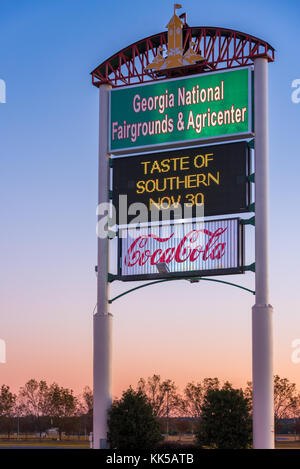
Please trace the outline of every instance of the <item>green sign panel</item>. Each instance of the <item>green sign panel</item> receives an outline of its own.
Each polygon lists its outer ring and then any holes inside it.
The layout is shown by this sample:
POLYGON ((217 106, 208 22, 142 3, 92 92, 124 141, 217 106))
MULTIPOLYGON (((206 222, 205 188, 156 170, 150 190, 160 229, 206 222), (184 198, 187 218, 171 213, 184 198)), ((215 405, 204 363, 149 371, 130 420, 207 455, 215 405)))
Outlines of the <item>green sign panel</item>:
POLYGON ((190 77, 162 81, 142 85, 113 89, 110 98, 110 150, 113 153, 129 152, 138 150, 190 144, 236 138, 242 138, 252 135, 251 95, 251 68, 245 68, 236 70, 204 74, 190 77))

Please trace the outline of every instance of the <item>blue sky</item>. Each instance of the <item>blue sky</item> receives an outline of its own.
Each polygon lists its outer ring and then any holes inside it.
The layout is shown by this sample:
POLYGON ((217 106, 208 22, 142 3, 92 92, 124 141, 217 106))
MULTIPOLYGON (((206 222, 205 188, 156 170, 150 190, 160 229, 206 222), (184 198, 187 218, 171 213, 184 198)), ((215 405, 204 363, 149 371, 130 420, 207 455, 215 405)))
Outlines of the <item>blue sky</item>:
MULTIPOLYGON (((33 375, 55 379, 75 388, 91 382, 91 316, 96 300, 96 282, 94 270, 96 255, 97 148, 98 134, 98 90, 91 85, 90 72, 107 57, 137 40, 164 30, 172 12, 173 2, 168 0, 159 1, 43 0, 0 0, 0 78, 5 80, 7 89, 7 104, 0 104, 1 244, 0 288, 2 301, 0 323, 0 337, 8 341, 7 365, 0 365, 4 380, 13 385, 21 384, 33 375), (81 371, 77 377, 60 363, 62 355, 66 364, 75 362, 81 371), (36 357, 38 353, 47 365, 47 373, 36 357)), ((275 308, 275 361, 276 369, 299 383, 300 368, 290 363, 291 341, 300 337, 299 298, 299 274, 300 252, 298 242, 300 226, 298 214, 300 157, 299 145, 300 105, 291 102, 291 82, 300 76, 300 3, 295 0, 284 1, 255 0, 250 2, 230 0, 211 3, 188 0, 182 2, 191 26, 221 26, 243 31, 268 41, 276 50, 276 61, 269 68, 270 152, 270 239, 271 301, 275 308)), ((134 358, 134 350, 141 345, 137 337, 149 334, 143 354, 144 366, 127 373, 117 372, 114 380, 116 391, 142 375, 156 371, 179 380, 197 379, 197 365, 188 367, 184 377, 177 375, 176 344, 181 343, 181 355, 188 358, 188 337, 193 337, 194 356, 207 356, 211 372, 240 384, 250 377, 250 308, 254 300, 241 292, 209 285, 187 286, 183 282, 174 293, 171 287, 155 287, 156 297, 145 290, 121 301, 112 309, 115 316, 115 369, 124 370, 124 364, 134 358), (215 357, 225 354, 225 361, 234 360, 236 352, 245 361, 245 369, 225 367, 215 357), (178 324, 185 336, 170 334, 170 322, 178 324), (197 335, 193 336, 193 330, 199 330, 200 338, 197 346, 197 335), (210 343, 214 353, 208 352, 210 343)), ((251 274, 231 279, 252 288, 255 280, 251 274)), ((126 285, 113 284, 113 294, 124 290, 126 285)))

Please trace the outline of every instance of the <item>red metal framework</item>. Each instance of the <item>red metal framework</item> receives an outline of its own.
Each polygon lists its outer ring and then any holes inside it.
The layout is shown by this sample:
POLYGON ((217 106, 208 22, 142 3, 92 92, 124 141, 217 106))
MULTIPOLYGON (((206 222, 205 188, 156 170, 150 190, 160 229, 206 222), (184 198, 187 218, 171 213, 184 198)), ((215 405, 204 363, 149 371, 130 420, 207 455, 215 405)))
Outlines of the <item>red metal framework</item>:
POLYGON ((168 39, 167 31, 143 39, 121 50, 99 65, 96 69, 91 72, 93 85, 98 86, 104 83, 109 83, 115 87, 137 84, 163 79, 167 77, 173 77, 204 72, 241 67, 253 64, 253 59, 262 56, 267 57, 270 62, 275 61, 275 50, 270 44, 256 37, 234 30, 210 27, 190 27, 186 25, 183 29, 183 48, 186 52, 192 39, 196 44, 196 51, 203 55, 206 60, 197 64, 161 71, 144 70, 146 66, 151 62, 156 55, 159 47, 167 49, 168 39))

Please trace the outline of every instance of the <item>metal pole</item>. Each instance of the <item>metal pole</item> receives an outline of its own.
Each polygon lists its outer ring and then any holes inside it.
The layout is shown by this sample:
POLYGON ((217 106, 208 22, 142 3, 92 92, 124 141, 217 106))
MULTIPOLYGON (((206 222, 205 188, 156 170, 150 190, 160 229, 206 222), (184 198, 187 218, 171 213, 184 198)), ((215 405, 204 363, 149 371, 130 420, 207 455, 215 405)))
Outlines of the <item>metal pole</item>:
MULTIPOLYGON (((109 242, 108 237, 102 238, 98 237, 98 262, 97 291, 97 311, 94 317, 94 348, 93 352, 94 356, 93 372, 94 384, 93 427, 93 449, 107 449, 107 412, 111 405, 112 400, 111 385, 111 347, 112 325, 112 316, 108 311, 109 286, 108 282, 109 254, 109 242)), ((100 86, 100 113, 99 136, 99 155, 98 204, 107 203, 109 200, 109 166, 108 143, 108 118, 110 85, 104 84, 100 86)))
POLYGON ((255 121, 255 247, 256 273, 255 277, 256 287, 256 302, 252 309, 252 361, 253 383, 253 445, 255 449, 274 449, 274 420, 273 375, 273 310, 269 302, 268 246, 268 60, 264 57, 254 59, 255 121))

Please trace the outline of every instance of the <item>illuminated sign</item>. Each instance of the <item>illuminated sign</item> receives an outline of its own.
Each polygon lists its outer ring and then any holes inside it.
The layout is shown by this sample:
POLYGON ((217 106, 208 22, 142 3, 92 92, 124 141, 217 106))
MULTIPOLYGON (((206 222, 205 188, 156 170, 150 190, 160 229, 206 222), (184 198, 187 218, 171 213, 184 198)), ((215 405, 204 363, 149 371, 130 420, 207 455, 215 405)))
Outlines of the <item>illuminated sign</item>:
POLYGON ((243 230, 238 218, 198 222, 194 223, 181 223, 170 225, 150 226, 136 230, 129 228, 120 230, 119 245, 119 279, 124 281, 176 277, 191 277, 209 275, 217 275, 243 273, 243 230))
POLYGON ((251 85, 251 68, 242 69, 204 74, 140 85, 128 86, 124 88, 112 89, 110 95, 110 153, 128 153, 141 149, 174 146, 187 143, 195 145, 198 141, 205 142, 236 138, 242 138, 252 135, 251 85))
MULTIPOLYGON (((195 218, 197 214, 196 208, 203 208, 203 212, 197 211, 203 216, 219 215, 244 212, 248 210, 249 202, 249 185, 247 178, 249 167, 249 151, 247 141, 235 143, 177 150, 127 157, 113 158, 113 202, 120 220, 120 194, 126 194, 128 207, 138 202, 146 205, 147 213, 144 222, 163 219, 163 212, 169 211, 171 218, 195 218)), ((128 216, 127 222, 131 221, 134 215, 128 216)))

